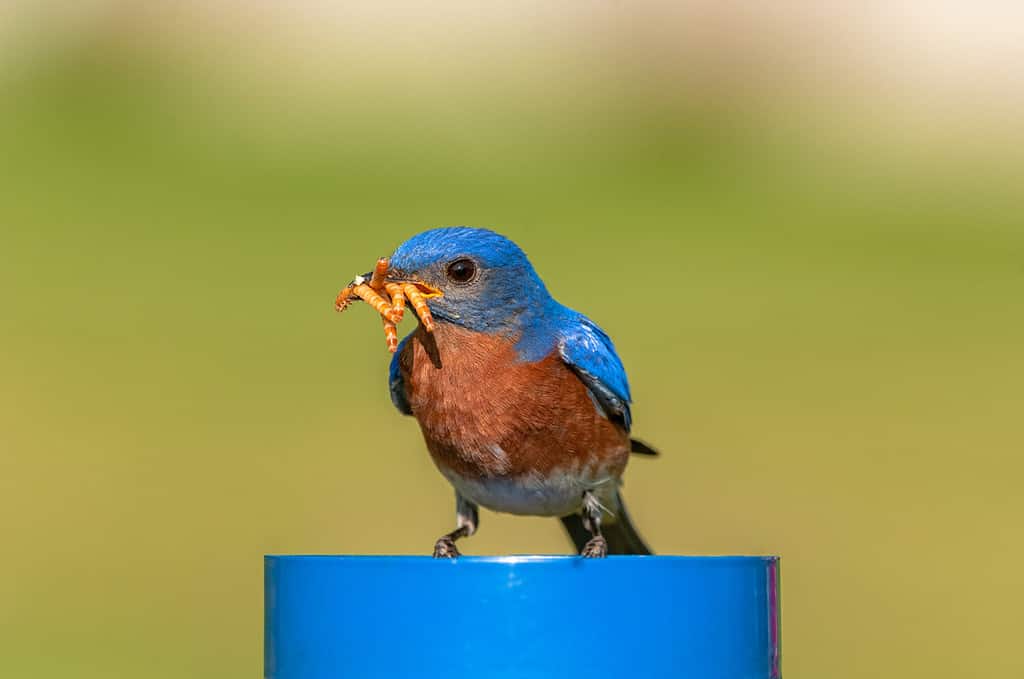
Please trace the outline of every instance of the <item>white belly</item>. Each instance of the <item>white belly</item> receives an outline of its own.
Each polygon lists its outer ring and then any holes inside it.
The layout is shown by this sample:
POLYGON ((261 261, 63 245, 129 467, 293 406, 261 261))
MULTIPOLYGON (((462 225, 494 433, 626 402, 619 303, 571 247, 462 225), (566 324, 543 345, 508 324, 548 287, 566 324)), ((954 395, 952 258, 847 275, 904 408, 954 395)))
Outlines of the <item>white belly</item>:
POLYGON ((450 470, 441 470, 462 497, 494 511, 522 515, 549 516, 564 516, 578 511, 581 506, 583 492, 587 490, 595 491, 600 502, 613 511, 616 495, 616 480, 609 476, 595 478, 557 470, 548 475, 530 474, 524 476, 506 477, 466 478, 450 470))

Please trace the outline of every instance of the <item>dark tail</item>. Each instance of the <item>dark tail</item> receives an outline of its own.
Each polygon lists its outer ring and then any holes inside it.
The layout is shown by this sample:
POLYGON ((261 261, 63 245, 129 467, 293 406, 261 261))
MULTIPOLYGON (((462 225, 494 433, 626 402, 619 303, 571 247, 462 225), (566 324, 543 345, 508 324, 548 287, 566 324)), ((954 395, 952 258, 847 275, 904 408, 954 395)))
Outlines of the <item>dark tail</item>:
POLYGON ((650 456, 658 456, 659 452, 644 442, 637 439, 630 439, 631 447, 631 452, 635 454, 650 456))
MULTIPOLYGON (((618 493, 617 500, 617 507, 614 512, 614 516, 604 516, 601 525, 601 531, 608 544, 610 554, 649 555, 653 554, 633 525, 622 498, 618 493)), ((574 514, 560 518, 576 548, 578 554, 591 536, 584 526, 580 514, 574 514)))

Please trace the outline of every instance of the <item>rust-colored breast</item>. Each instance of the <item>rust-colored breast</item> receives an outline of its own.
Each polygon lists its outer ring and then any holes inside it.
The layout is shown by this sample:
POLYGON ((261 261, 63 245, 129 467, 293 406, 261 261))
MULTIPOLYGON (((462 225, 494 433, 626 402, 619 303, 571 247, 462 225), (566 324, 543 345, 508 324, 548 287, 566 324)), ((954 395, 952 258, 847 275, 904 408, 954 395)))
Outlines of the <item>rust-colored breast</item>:
POLYGON ((530 363, 518 361, 510 339, 470 331, 442 322, 431 335, 419 328, 404 346, 400 363, 407 399, 420 425, 432 457, 442 472, 450 471, 467 478, 520 477, 568 470, 584 476, 620 476, 630 455, 628 433, 599 413, 586 387, 559 356, 557 350, 541 361, 530 363))

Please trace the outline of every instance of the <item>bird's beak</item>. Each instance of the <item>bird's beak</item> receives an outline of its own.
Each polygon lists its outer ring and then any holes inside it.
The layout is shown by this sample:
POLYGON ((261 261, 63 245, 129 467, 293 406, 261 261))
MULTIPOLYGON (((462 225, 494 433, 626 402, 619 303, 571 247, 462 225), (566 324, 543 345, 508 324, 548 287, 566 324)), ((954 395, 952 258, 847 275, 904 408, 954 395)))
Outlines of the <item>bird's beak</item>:
POLYGON ((424 298, 432 298, 443 297, 443 292, 439 289, 425 282, 417 280, 408 281, 415 286, 420 291, 424 298))
POLYGON ((407 276, 397 272, 390 272, 385 280, 389 283, 396 283, 402 285, 413 285, 425 299, 443 297, 443 292, 439 289, 419 279, 407 276))

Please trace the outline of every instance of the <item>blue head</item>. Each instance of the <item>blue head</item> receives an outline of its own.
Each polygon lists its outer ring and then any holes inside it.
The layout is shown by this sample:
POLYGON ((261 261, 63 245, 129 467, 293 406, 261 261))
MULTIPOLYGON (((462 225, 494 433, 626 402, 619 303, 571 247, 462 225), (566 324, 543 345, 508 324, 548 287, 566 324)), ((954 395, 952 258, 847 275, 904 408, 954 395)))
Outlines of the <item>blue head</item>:
POLYGON ((419 281, 438 289, 442 294, 429 300, 431 311, 437 320, 459 325, 474 331, 517 337, 537 319, 545 317, 553 306, 557 306, 522 250, 510 240, 490 230, 470 227, 448 227, 429 230, 412 237, 397 248, 390 260, 389 279, 419 281))

